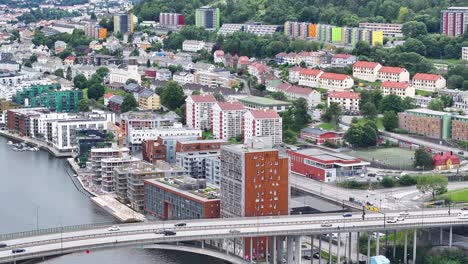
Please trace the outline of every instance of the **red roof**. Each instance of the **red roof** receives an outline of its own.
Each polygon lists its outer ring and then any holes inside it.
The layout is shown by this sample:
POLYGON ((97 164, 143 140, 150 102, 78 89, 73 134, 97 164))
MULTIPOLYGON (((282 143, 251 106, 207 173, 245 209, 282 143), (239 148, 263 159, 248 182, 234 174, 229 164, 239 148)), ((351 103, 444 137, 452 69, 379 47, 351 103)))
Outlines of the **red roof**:
POLYGON ((399 74, 405 71, 405 69, 400 67, 392 67, 384 66, 380 68, 379 71, 380 72, 384 73, 399 74))
POLYGON ((299 71, 303 69, 303 68, 299 66, 295 66, 291 68, 289 68, 289 72, 294 71, 299 71))
POLYGON ((313 69, 301 69, 300 72, 300 74, 305 75, 312 75, 317 76, 321 73, 323 72, 321 70, 313 69))
POLYGON ((360 99, 360 94, 356 92, 349 92, 345 91, 341 92, 339 91, 335 91, 333 92, 329 92, 328 95, 329 98, 343 98, 356 99, 360 99))
POLYGON ((104 98, 110 98, 115 95, 111 93, 106 93, 105 95, 104 93, 104 98))
POLYGON ((259 119, 277 118, 281 118, 280 117, 277 112, 273 109, 252 109, 254 110, 250 110, 250 112, 254 118, 259 119))
POLYGON ((436 74, 418 73, 415 76, 414 74, 413 80, 421 80, 432 81, 436 81, 441 78, 443 77, 441 76, 436 74))
POLYGON ((67 57, 63 60, 70 60, 74 61, 76 58, 77 57, 71 55, 67 57))
POLYGON ((192 95, 190 96, 194 102, 199 103, 205 103, 216 102, 216 98, 213 95, 209 94, 204 94, 200 95, 192 95))
POLYGON ((451 163, 455 165, 459 165, 460 163, 460 159, 455 155, 451 152, 446 152, 442 153, 437 153, 433 158, 433 162, 434 166, 442 165, 446 165, 449 160, 451 160, 451 163))
POLYGON ((349 76, 345 74, 341 74, 335 73, 324 72, 320 77, 320 78, 325 79, 338 80, 342 81, 349 77, 349 76))
POLYGON ((281 52, 277 54, 276 55, 275 57, 277 58, 281 58, 285 56, 287 54, 285 52, 281 52))
POLYGON ((250 59, 246 56, 243 56, 239 57, 239 63, 242 64, 248 64, 249 60, 250 59))
POLYGON ((314 90, 307 88, 305 88, 297 86, 292 86, 287 89, 287 92, 291 93, 296 94, 308 95, 314 92, 314 90))
POLYGON ((260 63, 254 62, 256 63, 252 63, 251 66, 257 69, 258 72, 261 73, 265 72, 267 69, 268 68, 264 65, 260 63))
POLYGON ((222 109, 220 110, 231 111, 238 110, 242 110, 244 109, 244 105, 241 103, 237 101, 232 101, 228 102, 218 102, 217 105, 222 109))
POLYGON ((292 85, 288 83, 281 83, 277 85, 276 88, 276 89, 280 90, 284 90, 284 91, 290 88, 292 85))
POLYGON ((382 87, 390 88, 401 89, 408 89, 406 88, 410 87, 409 83, 399 82, 394 82, 386 81, 382 83, 382 87))
POLYGON ((353 56, 354 55, 346 54, 336 54, 332 57, 334 58, 347 59, 353 56))
POLYGON ((371 68, 373 69, 379 65, 379 63, 374 62, 362 61, 358 61, 352 66, 354 67, 367 68, 371 68))

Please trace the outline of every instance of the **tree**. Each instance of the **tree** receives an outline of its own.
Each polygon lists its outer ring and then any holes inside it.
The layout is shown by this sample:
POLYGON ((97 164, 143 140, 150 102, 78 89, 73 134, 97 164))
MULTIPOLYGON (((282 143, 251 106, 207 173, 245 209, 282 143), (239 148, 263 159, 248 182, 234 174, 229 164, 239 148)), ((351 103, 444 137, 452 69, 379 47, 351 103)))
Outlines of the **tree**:
POLYGON ((412 186, 417 184, 417 178, 409 175, 404 175, 400 177, 399 182, 401 186, 412 186))
POLYGON ((395 186, 396 182, 394 178, 392 177, 386 176, 385 178, 384 176, 381 182, 382 186, 386 188, 390 188, 395 186))
POLYGON ((277 100, 286 101, 287 99, 286 95, 282 92, 280 91, 276 91, 278 92, 272 92, 271 95, 272 98, 277 100))
POLYGON ((307 65, 305 61, 301 61, 299 65, 300 65, 301 68, 307 68, 307 65))
POLYGON ((129 55, 130 56, 139 56, 140 54, 139 50, 138 49, 134 49, 129 55))
POLYGON ((381 112, 389 111, 393 111, 397 113, 405 110, 402 104, 402 100, 399 96, 392 94, 391 94, 384 97, 383 98, 381 102, 380 109, 381 112))
POLYGON ((437 99, 433 99, 429 102, 428 107, 431 110, 439 111, 443 111, 444 109, 444 102, 442 100, 435 98, 437 99))
POLYGON ((121 106, 121 112, 123 113, 134 110, 138 105, 133 95, 128 93, 128 94, 125 95, 123 102, 121 106))
POLYGON ((90 19, 94 21, 98 20, 97 19, 97 17, 95 13, 93 11, 90 15, 90 19))
POLYGON ((445 109, 445 107, 449 107, 453 106, 453 97, 448 95, 442 95, 441 97, 440 95, 440 99, 443 103, 445 109))
POLYGON ((64 78, 64 74, 63 69, 58 69, 54 71, 54 75, 64 78))
POLYGON ((185 100, 185 96, 182 88, 178 83, 173 81, 169 81, 165 89, 162 91, 161 96, 161 104, 170 109, 170 110, 174 110, 177 108, 179 108, 184 104, 185 100))
POLYGON ((129 79, 124 83, 127 85, 132 83, 137 84, 138 82, 134 79, 131 78, 129 79))
POLYGON ((433 160, 432 156, 429 152, 422 148, 419 148, 415 151, 414 156, 414 166, 417 167, 423 168, 425 170, 431 170, 433 166, 433 160))
POLYGON ((397 128, 398 128, 398 118, 397 114, 393 111, 385 111, 384 113, 382 122, 384 127, 386 131, 392 131, 397 128))
POLYGON ((423 35, 427 35, 427 28, 425 24, 421 22, 414 21, 410 21, 403 24, 402 29, 403 34, 407 37, 416 38, 423 35))
POLYGON ((445 191, 448 184, 448 180, 447 177, 440 175, 434 174, 432 175, 426 175, 418 176, 417 181, 417 185, 416 185, 418 190, 424 193, 428 192, 432 194, 433 199, 434 199, 436 195, 444 192, 445 191))
POLYGON ((78 103, 78 111, 81 112, 88 112, 90 109, 89 104, 90 104, 88 99, 84 98, 85 99, 81 99, 78 103))
POLYGON ((448 88, 455 89, 459 89, 463 88, 463 86, 464 78, 462 76, 458 75, 453 75, 448 78, 447 83, 448 88))
POLYGON ((353 123, 349 129, 346 132, 344 137, 347 142, 356 147, 364 147, 375 146, 377 143, 378 130, 376 125, 374 121, 370 120, 365 120, 357 123, 353 123))
POLYGON ((72 80, 72 71, 70 65, 67 69, 66 75, 66 79, 70 81, 72 80))
POLYGON ((146 63, 146 67, 149 68, 151 67, 151 63, 149 59, 148 59, 146 63))
POLYGON ((373 103, 369 102, 368 102, 362 106, 360 111, 364 118, 371 119, 375 119, 377 116, 378 112, 376 107, 373 103))
POLYGON ((341 117, 343 113, 341 106, 337 103, 335 102, 331 102, 329 106, 326 108, 324 113, 322 113, 321 118, 322 121, 332 123, 336 126, 337 128, 341 117))
POLYGON ((101 67, 96 70, 96 74, 100 77, 101 77, 101 79, 105 78, 108 74, 109 73, 109 69, 106 67, 101 67))
POLYGON ((92 84, 88 90, 88 98, 92 99, 97 100, 103 96, 105 92, 105 90, 102 84, 98 83, 96 84, 92 84))

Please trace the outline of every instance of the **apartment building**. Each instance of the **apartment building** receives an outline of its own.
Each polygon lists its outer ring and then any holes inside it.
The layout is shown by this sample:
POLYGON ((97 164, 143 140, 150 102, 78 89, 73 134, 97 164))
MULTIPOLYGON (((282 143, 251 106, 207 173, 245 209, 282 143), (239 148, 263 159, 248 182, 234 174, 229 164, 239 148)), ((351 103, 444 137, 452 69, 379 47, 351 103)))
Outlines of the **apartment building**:
POLYGON ((223 24, 218 32, 219 35, 227 35, 235 33, 233 32, 237 32, 241 31, 253 34, 258 36, 262 36, 273 35, 274 33, 279 31, 280 27, 279 25, 267 25, 259 23, 234 24, 225 24, 227 23, 223 24))
POLYGON ((431 92, 436 92, 440 90, 441 89, 445 89, 446 87, 446 81, 444 77, 440 75, 434 74, 420 73, 418 73, 413 76, 412 81, 412 86, 417 90, 421 90, 431 92))
POLYGON ((150 214, 154 215, 161 219, 166 220, 204 219, 216 218, 220 218, 220 208, 219 189, 211 186, 207 186, 206 181, 194 179, 190 177, 177 177, 173 178, 152 179, 144 181, 145 195, 145 211, 150 214))
POLYGON ((378 74, 377 79, 381 81, 402 82, 408 82, 410 81, 409 77, 409 73, 406 69, 399 67, 395 67, 383 66, 378 70, 378 74))
POLYGON ((292 104, 289 102, 271 99, 270 98, 253 96, 249 96, 247 97, 239 98, 238 101, 242 103, 246 109, 272 109, 276 111, 277 112, 282 112, 287 110, 292 104))
POLYGON ((145 89, 139 93, 138 100, 138 105, 141 109, 146 110, 158 110, 161 108, 160 99, 159 95, 153 92, 153 91, 149 89, 145 89))
POLYGON ((107 158, 101 159, 100 163, 101 169, 101 190, 107 193, 114 192, 114 169, 121 166, 128 166, 136 163, 140 161, 139 159, 134 157, 129 156, 127 157, 107 158))
POLYGON ((440 23, 440 29, 442 34, 448 36, 455 37, 462 36, 467 29, 468 31, 468 6, 462 7, 450 7, 445 10, 441 10, 440 23))
MULTIPOLYGON (((407 131, 413 133, 429 137, 430 138, 442 139, 446 140, 451 138, 451 114, 445 112, 435 111, 427 109, 411 109, 404 112, 398 113, 399 121, 399 128, 407 131)), ((468 138, 468 135, 465 135, 465 139, 468 138)))
POLYGON ((403 37, 402 28, 402 24, 392 23, 382 23, 362 22, 364 23, 359 23, 359 28, 365 28, 363 29, 382 31, 384 36, 384 37, 388 37, 392 38, 397 37, 403 37))
MULTIPOLYGON (((221 148, 221 180, 220 184, 221 218, 285 215, 289 215, 288 204, 290 196, 288 178, 289 173, 288 158, 280 155, 278 150, 267 148, 257 148, 240 145, 228 145, 221 148)), ((264 259, 266 250, 269 246, 269 239, 262 237, 258 238, 249 238, 237 239, 228 243, 240 245, 240 250, 247 259, 252 259, 254 255, 257 261, 264 259)))
POLYGON ((174 123, 175 124, 179 122, 179 116, 173 112, 161 113, 150 111, 129 111, 120 115, 120 127, 124 135, 127 136, 129 135, 129 130, 133 128, 136 129, 149 129, 167 127, 174 127, 174 123))
POLYGON ((186 123, 188 127, 197 129, 208 130, 212 129, 212 108, 217 101, 213 95, 209 94, 204 94, 200 95, 192 95, 186 98, 186 123))
POLYGON ((462 55, 461 59, 465 61, 468 61, 468 47, 462 47, 462 55))
POLYGON ((243 115, 246 110, 241 102, 235 101, 231 101, 229 102, 217 102, 213 107, 213 134, 214 138, 219 139, 228 140, 242 134, 242 125, 243 115))
POLYGON ((302 86, 313 87, 319 87, 319 78, 323 73, 325 73, 320 70, 312 69, 301 69, 299 72, 299 79, 298 84, 302 86))
POLYGON ((113 67, 109 69, 109 81, 112 83, 120 83, 124 84, 130 79, 136 80, 140 85, 141 83, 141 76, 138 70, 138 65, 129 65, 128 64, 127 69, 115 68, 113 67))
POLYGON ((353 66, 353 77, 359 79, 370 82, 374 82, 377 81, 379 69, 383 66, 378 63, 365 61, 357 61, 353 66))
POLYGON ((202 50, 205 49, 211 52, 211 49, 213 45, 212 43, 207 43, 203 41, 191 40, 185 40, 182 45, 182 50, 188 52, 197 52, 202 50))
POLYGON ((194 128, 190 128, 184 127, 179 123, 172 127, 150 128, 132 128, 130 129, 127 137, 127 141, 132 147, 139 148, 144 140, 149 140, 156 139, 162 136, 193 136, 202 137, 202 130, 194 128))
POLYGON ((319 83, 318 87, 334 91, 342 91, 346 90, 351 89, 354 84, 354 81, 349 75, 343 74, 325 72, 319 76, 319 83))
POLYGON ((91 183, 96 186, 101 185, 102 179, 102 171, 101 160, 109 158, 128 158, 130 154, 130 150, 127 148, 92 148, 90 151, 87 167, 92 173, 91 179, 91 183))
POLYGON ((194 83, 194 76, 192 73, 188 72, 175 72, 173 76, 173 80, 181 85, 189 83, 194 83))
POLYGON ((467 141, 468 139, 468 117, 466 116, 455 116, 452 118, 451 133, 451 138, 456 140, 467 141))
POLYGON ((333 92, 329 92, 327 98, 327 104, 329 107, 331 102, 332 103, 333 102, 338 104, 342 107, 344 111, 349 112, 359 112, 360 94, 356 92, 340 91, 335 91, 333 92))
POLYGON ((291 83, 298 83, 299 81, 300 75, 300 71, 304 68, 298 67, 300 66, 297 66, 289 68, 288 73, 288 81, 291 83))
POLYGON ((159 22, 160 26, 165 27, 171 27, 169 28, 176 27, 180 27, 184 26, 185 22, 185 19, 183 14, 177 13, 169 13, 161 12, 159 15, 159 22))
POLYGON ((243 116, 244 120, 244 142, 251 142, 259 137, 270 137, 274 145, 281 144, 282 142, 282 119, 275 110, 271 109, 260 109, 258 110, 250 110, 246 112, 243 116))
POLYGON ((306 100, 308 104, 309 107, 314 107, 321 103, 321 93, 316 90, 308 88, 301 87, 289 84, 290 83, 279 83, 274 89, 275 91, 284 93, 288 99, 292 100, 296 100, 300 98, 302 98, 306 100))
POLYGON ((211 30, 218 31, 220 28, 220 12, 219 8, 212 8, 208 6, 204 6, 195 10, 195 26, 204 28, 206 30, 211 30))
POLYGON ((414 97, 415 95, 415 90, 413 86, 409 83, 383 81, 380 88, 383 94, 384 95, 388 95, 392 94, 397 95, 401 97, 414 97))
POLYGON ((155 139, 148 139, 142 141, 142 152, 143 160, 147 161, 151 163, 155 163, 159 160, 166 161, 171 164, 176 162, 176 146, 178 141, 189 140, 196 140, 201 138, 201 130, 198 130, 200 134, 194 135, 179 135, 159 136, 155 139))

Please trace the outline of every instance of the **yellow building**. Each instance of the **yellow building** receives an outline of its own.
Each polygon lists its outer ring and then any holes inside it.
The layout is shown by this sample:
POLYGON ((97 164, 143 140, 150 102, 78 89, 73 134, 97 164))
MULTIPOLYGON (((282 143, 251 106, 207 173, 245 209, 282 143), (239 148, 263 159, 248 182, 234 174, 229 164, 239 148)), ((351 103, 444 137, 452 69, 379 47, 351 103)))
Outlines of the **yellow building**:
POLYGON ((383 45, 383 31, 372 31, 372 46, 383 45))
POLYGON ((160 99, 159 95, 158 95, 150 90, 146 89, 141 92, 140 93, 138 97, 138 104, 141 109, 148 110, 157 110, 161 108, 160 99))

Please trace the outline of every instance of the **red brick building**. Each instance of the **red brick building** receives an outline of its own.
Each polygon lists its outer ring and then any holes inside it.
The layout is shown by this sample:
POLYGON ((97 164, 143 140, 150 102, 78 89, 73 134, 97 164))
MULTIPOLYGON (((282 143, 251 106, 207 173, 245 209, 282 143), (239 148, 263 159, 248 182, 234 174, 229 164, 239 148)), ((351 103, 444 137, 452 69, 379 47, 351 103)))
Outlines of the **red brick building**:
POLYGON ((343 141, 344 132, 329 131, 317 128, 308 127, 310 128, 306 128, 302 129, 300 135, 301 139, 306 140, 312 141, 316 144, 320 145, 326 142, 327 141, 334 144, 340 143, 344 142, 343 141))
POLYGON ((147 161, 154 164, 158 160, 166 161, 166 158, 167 148, 165 144, 163 144, 163 140, 159 136, 157 140, 144 140, 142 143, 142 152, 143 160, 147 161))
POLYGON ((23 136, 30 136, 32 131, 33 127, 31 123, 31 117, 39 116, 44 113, 48 113, 50 111, 45 108, 24 108, 20 109, 11 109, 7 110, 7 122, 6 124, 9 131, 12 132, 18 133, 23 136))

